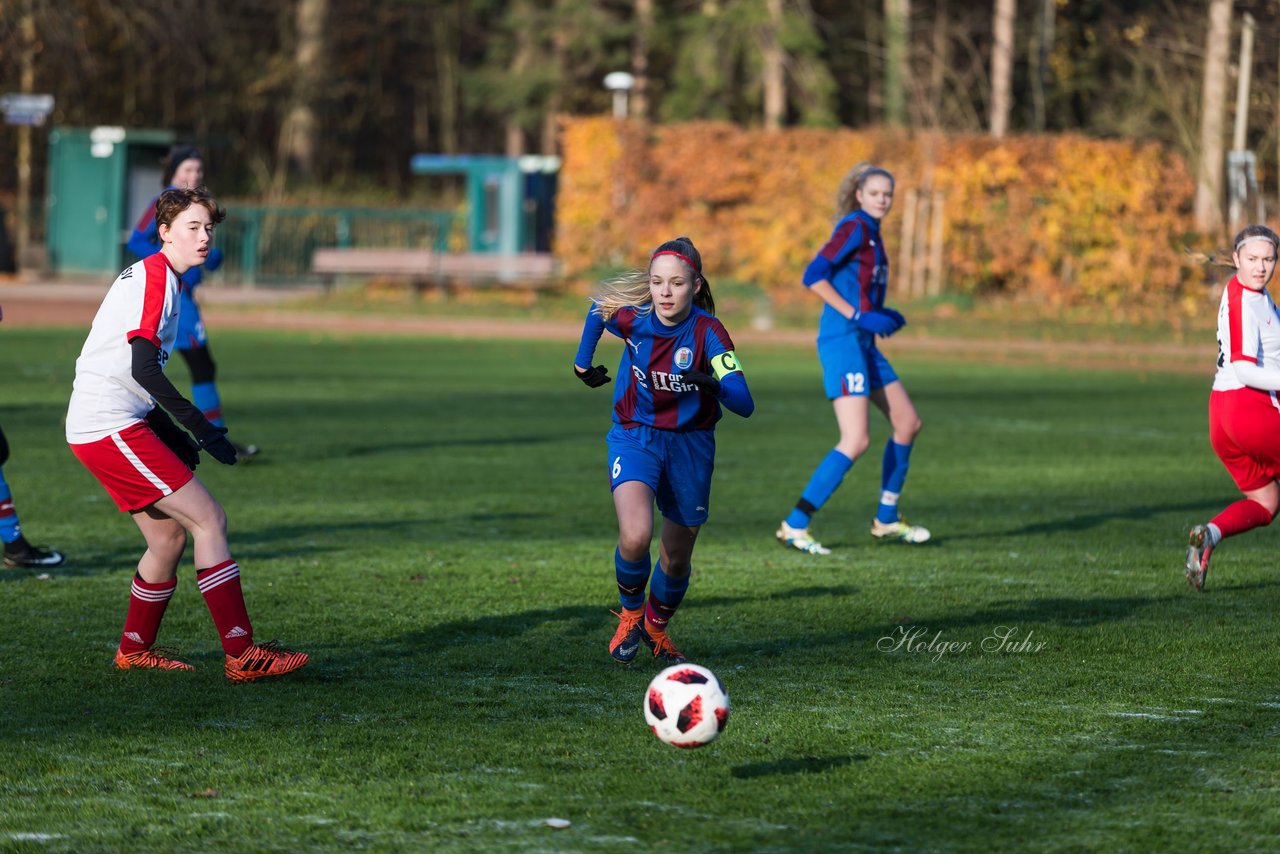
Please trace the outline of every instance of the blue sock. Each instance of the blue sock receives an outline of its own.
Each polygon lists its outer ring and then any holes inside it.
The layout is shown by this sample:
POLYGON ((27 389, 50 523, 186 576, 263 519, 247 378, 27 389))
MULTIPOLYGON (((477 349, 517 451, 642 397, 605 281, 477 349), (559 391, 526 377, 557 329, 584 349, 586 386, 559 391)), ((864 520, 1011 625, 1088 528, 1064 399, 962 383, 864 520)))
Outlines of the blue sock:
POLYGON ((222 414, 219 394, 215 383, 211 381, 209 382, 196 383, 192 385, 192 401, 201 411, 210 422, 219 427, 224 427, 225 423, 222 414))
POLYGON ((621 555, 619 550, 615 548, 615 573, 619 594, 619 601, 624 609, 633 610, 640 608, 644 603, 645 585, 650 573, 650 558, 647 553, 643 558, 635 561, 627 561, 621 555))
POLYGON ((909 466, 909 457, 913 446, 909 444, 897 444, 891 437, 886 444, 882 468, 882 493, 876 516, 877 520, 886 524, 898 521, 899 517, 897 505, 900 493, 904 485, 909 466))
POLYGON ((650 592, 645 621, 659 631, 665 631, 667 625, 682 601, 688 589, 691 572, 681 578, 674 578, 666 574, 659 561, 654 567, 649 586, 650 592))
POLYGON ((0 539, 5 543, 15 542, 21 534, 18 517, 11 498, 11 493, 0 469, 0 539))
POLYGON ((787 518, 786 522, 790 527, 800 529, 807 528, 812 515, 820 509, 836 490, 852 466, 853 460, 834 449, 827 454, 814 471, 796 507, 787 518))

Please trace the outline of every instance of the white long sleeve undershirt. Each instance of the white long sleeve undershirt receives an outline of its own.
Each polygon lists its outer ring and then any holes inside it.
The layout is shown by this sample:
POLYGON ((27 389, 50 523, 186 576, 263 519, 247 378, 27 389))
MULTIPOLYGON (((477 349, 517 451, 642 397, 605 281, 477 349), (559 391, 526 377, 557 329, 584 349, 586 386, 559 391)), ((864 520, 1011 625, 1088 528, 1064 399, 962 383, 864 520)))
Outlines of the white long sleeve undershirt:
POLYGON ((1242 360, 1230 362, 1238 380, 1245 385, 1257 389, 1267 391, 1280 391, 1280 369, 1268 369, 1251 362, 1242 360))

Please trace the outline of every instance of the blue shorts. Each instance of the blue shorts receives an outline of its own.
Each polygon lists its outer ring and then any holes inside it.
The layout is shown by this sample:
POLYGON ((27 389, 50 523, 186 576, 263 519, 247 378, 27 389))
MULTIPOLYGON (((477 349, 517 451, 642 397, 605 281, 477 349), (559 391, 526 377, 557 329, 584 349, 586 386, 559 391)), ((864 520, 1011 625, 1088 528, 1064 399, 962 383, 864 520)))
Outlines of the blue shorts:
POLYGON ((872 336, 855 334, 817 340, 817 347, 823 374, 824 390, 829 400, 845 396, 865 396, 898 380, 897 375, 888 361, 876 347, 872 336))
POLYGON ((184 288, 180 297, 180 305, 177 335, 175 341, 175 349, 186 350, 206 346, 207 338, 198 303, 194 299, 188 289, 184 288))
POLYGON ((627 429, 616 423, 607 435, 608 461, 611 491, 624 482, 639 481, 651 487, 663 517, 683 526, 694 527, 704 524, 708 518, 711 478, 714 466, 715 442, 713 430, 700 430, 679 432, 638 425, 627 429))

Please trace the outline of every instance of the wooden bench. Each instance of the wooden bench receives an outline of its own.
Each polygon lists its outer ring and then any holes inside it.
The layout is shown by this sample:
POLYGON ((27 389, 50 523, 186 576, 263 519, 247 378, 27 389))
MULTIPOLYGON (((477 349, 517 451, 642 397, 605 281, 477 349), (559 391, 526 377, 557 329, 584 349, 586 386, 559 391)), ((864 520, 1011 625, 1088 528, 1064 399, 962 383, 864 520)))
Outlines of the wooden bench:
POLYGON ((315 250, 312 261, 312 271, 319 275, 328 290, 339 275, 362 276, 387 276, 406 279, 417 294, 432 286, 452 290, 460 285, 475 286, 495 286, 529 290, 547 290, 556 286, 559 268, 556 259, 549 254, 535 253, 506 254, 464 253, 441 253, 428 250, 404 249, 343 249, 326 248, 315 250))

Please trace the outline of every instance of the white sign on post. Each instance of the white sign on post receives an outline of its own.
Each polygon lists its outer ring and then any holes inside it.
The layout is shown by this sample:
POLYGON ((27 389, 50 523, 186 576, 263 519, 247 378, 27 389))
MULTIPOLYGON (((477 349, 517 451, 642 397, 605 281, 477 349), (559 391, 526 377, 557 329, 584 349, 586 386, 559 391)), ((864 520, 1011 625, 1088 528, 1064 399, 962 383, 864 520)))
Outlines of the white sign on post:
POLYGON ((13 125, 42 125, 54 106, 54 96, 46 94, 9 93, 0 97, 0 111, 4 111, 6 123, 13 125))

